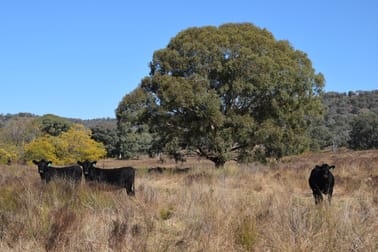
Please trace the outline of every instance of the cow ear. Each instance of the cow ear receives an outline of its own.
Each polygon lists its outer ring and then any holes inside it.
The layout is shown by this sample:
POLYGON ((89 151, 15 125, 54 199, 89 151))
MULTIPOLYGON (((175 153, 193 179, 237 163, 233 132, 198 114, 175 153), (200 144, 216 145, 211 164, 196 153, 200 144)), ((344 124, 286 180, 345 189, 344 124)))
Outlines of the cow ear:
POLYGON ((51 166, 52 162, 53 161, 48 161, 47 164, 49 166, 51 166))
POLYGON ((82 162, 81 161, 77 161, 77 164, 82 166, 82 162))
POLYGON ((34 160, 31 161, 36 165, 38 165, 38 161, 34 160))
POLYGON ((330 169, 334 169, 335 167, 335 165, 333 165, 328 168, 330 169))
POLYGON ((93 161, 92 164, 94 167, 96 165, 97 161, 93 161))

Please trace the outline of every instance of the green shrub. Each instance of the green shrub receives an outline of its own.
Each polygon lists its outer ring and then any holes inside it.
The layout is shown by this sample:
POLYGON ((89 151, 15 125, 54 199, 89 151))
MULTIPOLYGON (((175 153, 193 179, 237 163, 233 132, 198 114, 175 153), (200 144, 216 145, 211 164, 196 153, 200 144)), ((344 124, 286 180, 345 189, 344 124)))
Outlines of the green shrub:
POLYGON ((160 211, 160 218, 163 220, 167 220, 171 218, 173 216, 174 212, 173 210, 174 210, 172 206, 167 207, 169 208, 161 208, 160 211))
POLYGON ((234 237, 235 243, 242 246, 243 250, 248 251, 253 251, 254 245, 256 244, 258 236, 257 228, 256 226, 256 222, 254 218, 249 216, 247 216, 242 219, 241 218, 241 222, 237 223, 237 225, 234 232, 234 237))

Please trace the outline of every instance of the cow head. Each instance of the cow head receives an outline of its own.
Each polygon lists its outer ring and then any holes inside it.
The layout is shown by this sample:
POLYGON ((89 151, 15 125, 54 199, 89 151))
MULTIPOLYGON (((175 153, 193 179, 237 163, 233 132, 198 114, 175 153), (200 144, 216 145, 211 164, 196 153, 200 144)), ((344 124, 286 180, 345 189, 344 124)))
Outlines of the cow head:
POLYGON ((48 161, 44 159, 43 159, 39 161, 34 160, 32 161, 36 166, 37 164, 39 174, 42 176, 46 171, 47 167, 51 165, 52 162, 50 161, 48 161))
POLYGON ((76 163, 83 167, 83 172, 85 177, 88 177, 90 173, 91 169, 93 169, 96 163, 98 162, 94 161, 91 161, 93 162, 86 160, 83 162, 79 161, 76 163))
POLYGON ((317 165, 316 166, 315 168, 320 170, 322 175, 325 179, 328 179, 330 172, 330 170, 335 168, 335 166, 333 165, 331 166, 327 164, 322 164, 321 166, 317 165))

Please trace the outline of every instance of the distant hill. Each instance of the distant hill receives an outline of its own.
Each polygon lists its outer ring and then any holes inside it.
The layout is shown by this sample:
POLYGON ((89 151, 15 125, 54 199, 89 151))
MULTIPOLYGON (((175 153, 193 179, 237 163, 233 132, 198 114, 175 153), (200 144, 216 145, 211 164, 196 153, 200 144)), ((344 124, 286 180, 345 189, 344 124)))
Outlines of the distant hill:
MULTIPOLYGON (((64 118, 74 123, 76 123, 81 124, 88 128, 92 128, 97 126, 101 126, 116 127, 117 122, 115 118, 99 118, 86 120, 74 118, 64 118)), ((33 114, 32 113, 22 112, 23 113, 11 114, 0 114, 0 128, 5 125, 8 121, 17 117, 22 117, 37 118, 41 116, 33 114)))
POLYGON ((327 110, 324 123, 326 128, 331 134, 331 141, 338 146, 347 146, 347 142, 349 138, 350 124, 353 119, 360 113, 365 111, 372 111, 378 115, 378 89, 373 91, 351 91, 347 93, 328 92, 324 94, 323 102, 327 110))
POLYGON ((356 92, 351 91, 347 93, 327 92, 324 96, 324 100, 323 98, 324 103, 328 109, 328 113, 331 115, 335 114, 354 115, 358 114, 362 110, 370 110, 378 113, 378 90, 373 91, 354 91, 356 92))
POLYGON ((116 127, 117 123, 117 120, 114 118, 101 118, 85 120, 79 119, 72 119, 68 118, 71 122, 76 123, 82 124, 86 127, 89 128, 93 128, 98 126, 105 127, 116 127))

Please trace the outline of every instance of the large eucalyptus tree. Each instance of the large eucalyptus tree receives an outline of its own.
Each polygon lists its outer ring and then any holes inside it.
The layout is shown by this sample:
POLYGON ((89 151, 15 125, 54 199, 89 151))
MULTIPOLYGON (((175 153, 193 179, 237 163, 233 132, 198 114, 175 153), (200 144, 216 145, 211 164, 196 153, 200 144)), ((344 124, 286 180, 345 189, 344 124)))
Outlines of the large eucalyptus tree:
MULTIPOLYGON (((315 72, 310 60, 304 52, 294 49, 288 41, 276 40, 268 30, 259 28, 249 23, 237 23, 186 29, 170 40, 166 48, 155 51, 150 66, 150 74, 143 79, 139 89, 143 90, 149 102, 142 106, 151 130, 158 134, 156 139, 161 147, 167 147, 175 149, 190 149, 214 162, 217 167, 221 166, 230 159, 245 159, 255 155, 278 158, 284 155, 301 152, 308 148, 309 140, 306 131, 312 119, 321 116, 323 108, 320 97, 324 83, 323 75, 315 72)), ((122 115, 122 109, 118 108, 118 114, 122 115)))

